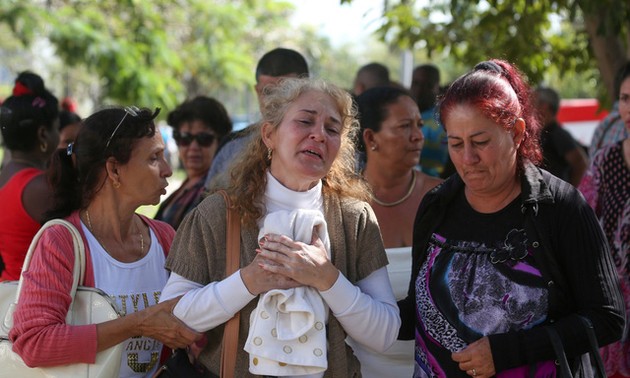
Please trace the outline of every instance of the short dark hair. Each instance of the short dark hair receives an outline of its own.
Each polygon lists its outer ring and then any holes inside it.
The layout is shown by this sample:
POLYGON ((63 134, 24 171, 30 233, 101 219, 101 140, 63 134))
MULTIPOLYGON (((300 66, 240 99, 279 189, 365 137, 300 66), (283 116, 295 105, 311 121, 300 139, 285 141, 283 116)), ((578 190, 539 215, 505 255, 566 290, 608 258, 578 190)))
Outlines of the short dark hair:
POLYGON ((81 117, 77 114, 71 111, 64 109, 60 111, 59 116, 59 130, 61 131, 67 126, 81 122, 81 117))
POLYGON ((418 66, 414 68, 414 72, 417 71, 422 71, 426 72, 427 76, 429 79, 432 85, 439 85, 440 81, 440 72, 436 65, 426 63, 428 64, 426 64, 418 65, 418 66))
POLYGON ((177 131, 183 123, 198 120, 204 123, 207 127, 215 132, 219 139, 231 132, 232 128, 232 123, 227 111, 221 102, 211 97, 203 96, 198 96, 181 104, 177 108, 168 114, 167 119, 167 123, 177 131))
POLYGON ((384 65, 376 62, 372 62, 361 67, 357 72, 357 76, 364 76, 364 79, 368 77, 371 84, 370 87, 381 86, 389 85, 390 79, 389 69, 384 65))
POLYGON ((362 93, 355 99, 358 111, 357 118, 360 124, 360 131, 357 138, 357 146, 360 151, 365 151, 365 147, 362 134, 365 129, 370 129, 376 132, 380 131, 382 122, 388 117, 387 106, 397 101, 400 97, 405 96, 412 98, 411 94, 405 89, 389 86, 371 88, 362 93))
POLYGON ((259 61, 256 68, 256 80, 258 81, 259 76, 263 75, 277 77, 285 76, 293 74, 299 77, 308 77, 309 75, 308 66, 306 60, 301 54, 294 50, 285 48, 276 48, 263 55, 259 61))
POLYGON ((536 97, 539 102, 549 105, 552 112, 555 116, 558 113, 560 105, 560 97, 557 91, 549 87, 541 86, 535 89, 536 97))

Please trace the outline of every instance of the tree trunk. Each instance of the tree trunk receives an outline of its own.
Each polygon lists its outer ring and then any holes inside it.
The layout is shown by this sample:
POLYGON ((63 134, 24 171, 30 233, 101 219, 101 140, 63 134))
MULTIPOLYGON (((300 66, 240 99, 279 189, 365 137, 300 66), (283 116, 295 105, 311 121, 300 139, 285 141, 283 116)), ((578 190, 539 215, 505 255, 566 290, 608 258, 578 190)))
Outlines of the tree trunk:
POLYGON ((601 77, 606 88, 609 98, 615 100, 618 95, 615 91, 614 84, 614 80, 617 70, 626 62, 626 52, 620 39, 619 33, 614 33, 606 24, 604 14, 601 10, 597 12, 589 12, 589 14, 584 14, 585 27, 590 39, 592 49, 597 62, 601 77))

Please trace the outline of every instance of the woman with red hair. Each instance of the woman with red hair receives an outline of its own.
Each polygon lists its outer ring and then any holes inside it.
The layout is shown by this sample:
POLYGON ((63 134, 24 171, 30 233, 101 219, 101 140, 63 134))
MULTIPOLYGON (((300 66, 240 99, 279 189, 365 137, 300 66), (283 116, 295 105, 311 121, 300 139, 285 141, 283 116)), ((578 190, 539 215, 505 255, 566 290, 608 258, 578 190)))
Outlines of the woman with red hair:
POLYGON ((539 144, 540 125, 532 113, 529 89, 523 77, 513 65, 501 60, 491 60, 477 64, 473 70, 457 79, 447 90, 439 105, 438 121, 444 126, 447 136, 449 154, 457 172, 425 196, 418 210, 414 225, 412 276, 407 298, 399 303, 403 325, 399 338, 416 338, 415 377, 557 377, 556 355, 549 334, 557 334, 565 349, 573 375, 577 377, 593 376, 587 352, 590 345, 585 323, 592 323, 600 347, 621 338, 624 325, 624 310, 613 262, 603 233, 592 210, 574 187, 535 166, 542 159, 539 144))

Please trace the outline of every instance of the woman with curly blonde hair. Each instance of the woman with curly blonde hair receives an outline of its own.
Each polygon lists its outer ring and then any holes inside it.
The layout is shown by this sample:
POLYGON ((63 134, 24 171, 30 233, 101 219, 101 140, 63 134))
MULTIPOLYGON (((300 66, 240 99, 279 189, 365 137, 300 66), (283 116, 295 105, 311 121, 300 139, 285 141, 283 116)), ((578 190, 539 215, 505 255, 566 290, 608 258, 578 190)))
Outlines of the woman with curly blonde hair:
MULTIPOLYGON (((280 87, 268 88, 261 109, 264 119, 272 128, 278 129, 289 106, 303 93, 310 90, 318 90, 324 92, 333 99, 341 117, 342 126, 340 138, 341 142, 337 158, 333 161, 329 171, 324 178, 323 190, 333 192, 343 196, 352 197, 367 201, 370 197, 370 192, 364 180, 355 174, 355 146, 353 141, 359 129, 355 107, 345 91, 324 81, 285 79, 280 87)), ((230 194, 235 205, 243 215, 244 220, 248 222, 254 222, 264 214, 261 199, 265 189, 266 177, 264 173, 270 165, 272 153, 262 138, 256 138, 248 147, 231 172, 231 180, 227 189, 230 194)))
POLYGON ((167 262, 172 274, 163 292, 163 300, 183 295, 173 313, 193 329, 206 333, 208 342, 199 356, 200 362, 213 372, 218 374, 223 327, 219 327, 237 313, 241 313, 239 344, 235 376, 243 377, 256 375, 325 377, 332 376, 359 376, 359 364, 351 349, 344 341, 348 334, 357 342, 378 351, 385 351, 396 338, 400 324, 396 303, 386 271, 387 260, 375 215, 365 200, 369 198, 369 191, 363 180, 354 173, 354 148, 352 139, 358 128, 350 95, 337 87, 321 80, 287 79, 268 90, 262 108, 263 119, 255 139, 235 166, 226 189, 241 218, 241 269, 229 277, 224 274, 226 204, 220 194, 210 195, 185 219, 179 229, 167 262), (287 310, 297 304, 307 309, 295 314, 287 310), (281 302, 288 315, 268 305, 281 302), (275 325, 265 333, 266 321, 275 325), (305 333, 296 332, 296 320, 305 333), (298 299, 292 293, 302 293, 298 299))

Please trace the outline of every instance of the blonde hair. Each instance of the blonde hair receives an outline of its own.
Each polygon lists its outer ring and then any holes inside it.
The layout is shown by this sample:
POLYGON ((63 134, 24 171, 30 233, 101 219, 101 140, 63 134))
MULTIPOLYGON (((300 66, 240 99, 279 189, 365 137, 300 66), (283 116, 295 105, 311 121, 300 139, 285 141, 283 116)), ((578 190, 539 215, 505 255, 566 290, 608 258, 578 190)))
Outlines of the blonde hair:
POLYGON ((261 132, 261 124, 268 123, 275 129, 279 127, 289 107, 304 93, 314 91, 323 93, 331 97, 341 117, 342 126, 339 152, 330 169, 322 180, 324 193, 335 193, 343 197, 350 197, 366 201, 370 200, 370 192, 366 183, 355 171, 355 136, 359 128, 356 112, 352 99, 347 92, 332 84, 319 79, 297 78, 287 78, 274 85, 265 89, 261 110, 263 120, 255 126, 250 143, 232 167, 227 189, 233 205, 241 215, 243 224, 253 226, 266 212, 263 197, 266 185, 266 173, 270 165, 267 148, 262 139, 261 132))

